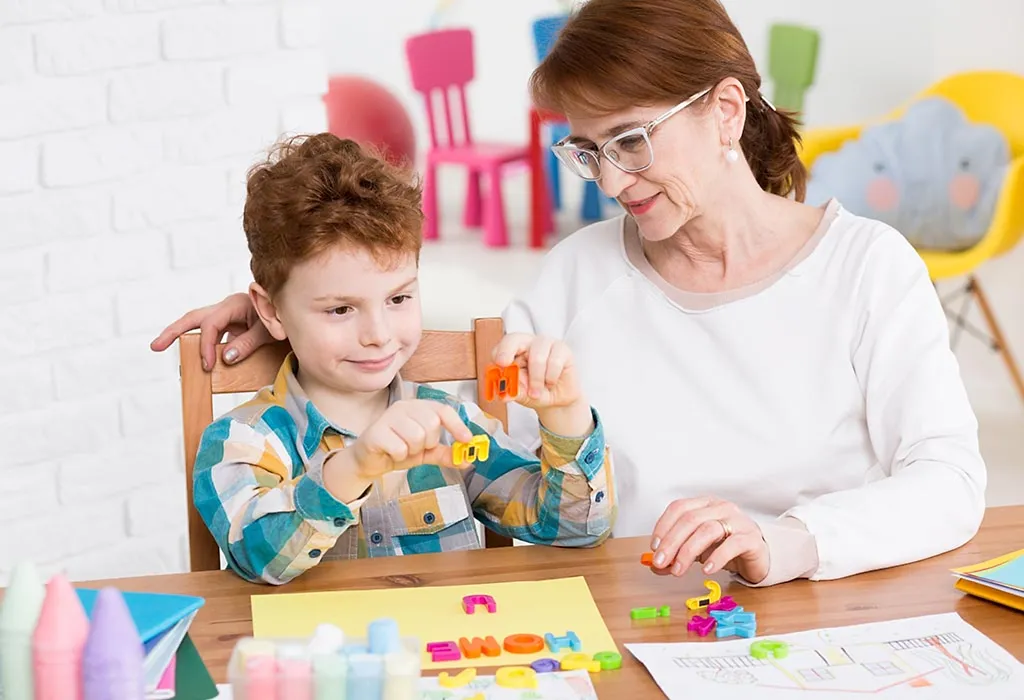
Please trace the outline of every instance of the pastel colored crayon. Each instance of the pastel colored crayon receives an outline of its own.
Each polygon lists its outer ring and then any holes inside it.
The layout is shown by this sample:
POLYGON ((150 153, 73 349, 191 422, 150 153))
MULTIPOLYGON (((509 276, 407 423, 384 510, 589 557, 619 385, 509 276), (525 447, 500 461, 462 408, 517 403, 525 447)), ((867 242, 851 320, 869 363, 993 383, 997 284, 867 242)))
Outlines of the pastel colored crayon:
POLYGON ((313 668, 315 695, 315 700, 344 700, 348 697, 347 690, 348 660, 343 654, 335 653, 317 654, 313 656, 313 668))
POLYGON ((141 639, 121 592, 115 588, 107 587, 98 593, 87 638, 82 656, 83 700, 143 700, 145 696, 144 652, 141 639))
POLYGON ((239 700, 277 700, 277 661, 271 656, 255 655, 245 661, 244 697, 239 700))
POLYGON ((348 683, 348 697, 360 700, 382 700, 382 695, 384 676, 384 658, 378 655, 368 654, 354 654, 349 656, 348 683))
POLYGON ((321 623, 316 628, 309 645, 310 652, 318 655, 335 653, 343 648, 345 644, 345 636, 343 631, 335 625, 328 623, 321 623))
POLYGON ((32 641, 46 592, 35 565, 31 562, 24 562, 15 568, 0 609, 0 696, 6 700, 34 700, 34 684, 32 658, 32 641))
POLYGON ((383 696, 383 700, 418 700, 419 696, 420 660, 418 655, 405 650, 401 650, 390 654, 385 657, 385 676, 383 696))
POLYGON ((77 595, 67 578, 59 573, 47 583, 45 597, 33 638, 33 663, 35 700, 82 700, 82 656, 89 629, 88 619, 77 595))
POLYGON ((398 624, 396 620, 389 618, 381 618, 371 622, 368 626, 368 642, 371 654, 390 654, 401 650, 398 624))
POLYGON ((313 675, 312 664, 306 654, 305 650, 284 648, 279 650, 277 660, 277 700, 313 700, 313 675))

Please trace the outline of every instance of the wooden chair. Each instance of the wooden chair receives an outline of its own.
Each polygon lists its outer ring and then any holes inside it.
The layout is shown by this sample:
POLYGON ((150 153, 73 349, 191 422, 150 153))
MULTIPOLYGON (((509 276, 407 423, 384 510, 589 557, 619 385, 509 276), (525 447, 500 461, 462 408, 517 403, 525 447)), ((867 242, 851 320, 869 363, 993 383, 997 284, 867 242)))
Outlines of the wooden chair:
MULTIPOLYGON (((193 470, 202 432, 213 420, 213 395, 253 392, 273 383, 280 366, 290 349, 286 341, 262 347, 247 359, 235 365, 223 364, 219 347, 216 365, 210 373, 202 369, 198 333, 182 335, 179 341, 189 541, 191 571, 220 570, 220 549, 193 504, 193 470)), ((417 351, 402 369, 403 379, 426 383, 478 379, 490 363, 492 350, 504 334, 503 321, 499 318, 475 319, 473 331, 425 331, 417 351)), ((507 430, 507 407, 499 401, 485 401, 483 394, 483 383, 479 382, 478 403, 485 411, 501 420, 507 430)), ((484 532, 486 547, 511 546, 512 541, 488 530, 484 532)))

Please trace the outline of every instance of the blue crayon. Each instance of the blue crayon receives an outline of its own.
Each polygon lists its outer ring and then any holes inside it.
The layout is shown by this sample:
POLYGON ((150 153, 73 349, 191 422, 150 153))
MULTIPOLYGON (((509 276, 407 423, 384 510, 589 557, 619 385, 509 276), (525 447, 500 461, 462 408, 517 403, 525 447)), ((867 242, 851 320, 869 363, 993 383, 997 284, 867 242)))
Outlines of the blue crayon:
POLYGON ((370 654, 354 654, 349 656, 348 679, 348 694, 350 698, 361 700, 382 700, 384 673, 384 658, 378 655, 370 654))
POLYGON ((389 618, 380 618, 370 623, 368 627, 368 640, 370 654, 386 654, 401 651, 401 645, 397 620, 389 618))

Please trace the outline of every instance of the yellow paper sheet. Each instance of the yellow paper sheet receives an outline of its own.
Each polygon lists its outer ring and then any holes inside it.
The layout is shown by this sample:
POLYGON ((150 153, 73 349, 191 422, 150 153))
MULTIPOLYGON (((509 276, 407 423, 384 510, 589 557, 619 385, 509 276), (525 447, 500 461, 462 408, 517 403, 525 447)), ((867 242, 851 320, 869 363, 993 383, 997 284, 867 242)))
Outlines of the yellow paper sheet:
POLYGON ((349 638, 365 638, 368 624, 381 616, 397 619, 401 636, 419 638, 424 669, 439 669, 472 666, 500 666, 528 664, 539 658, 560 658, 570 652, 567 648, 558 653, 512 654, 503 650, 500 656, 435 663, 425 650, 428 642, 458 641, 462 636, 467 638, 493 636, 499 645, 509 634, 564 635, 571 630, 581 639, 583 652, 591 656, 599 651, 618 651, 582 576, 555 580, 394 589, 265 595, 251 596, 254 635, 258 637, 309 637, 319 623, 329 622, 339 626, 349 638), (489 613, 480 605, 472 615, 463 612, 462 600, 465 595, 492 595, 497 605, 496 613, 489 613))
POLYGON ((972 565, 952 569, 953 572, 964 574, 977 574, 980 572, 997 567, 1021 556, 1024 556, 1024 548, 995 558, 987 561, 972 565))

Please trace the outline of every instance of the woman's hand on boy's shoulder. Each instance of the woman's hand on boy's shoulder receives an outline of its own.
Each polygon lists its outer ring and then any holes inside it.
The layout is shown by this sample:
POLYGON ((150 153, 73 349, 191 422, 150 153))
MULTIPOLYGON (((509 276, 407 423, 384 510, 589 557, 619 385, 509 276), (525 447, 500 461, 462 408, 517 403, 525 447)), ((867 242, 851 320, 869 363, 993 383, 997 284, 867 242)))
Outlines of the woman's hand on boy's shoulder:
POLYGON ((259 347, 274 340, 258 316, 248 295, 236 292, 216 304, 192 310, 183 315, 166 327, 151 343, 151 349, 158 352, 166 350, 182 335, 196 329, 200 329, 200 344, 203 368, 210 371, 216 363, 216 347, 221 338, 227 335, 226 346, 223 353, 223 359, 226 364, 233 364, 249 356, 259 347))

